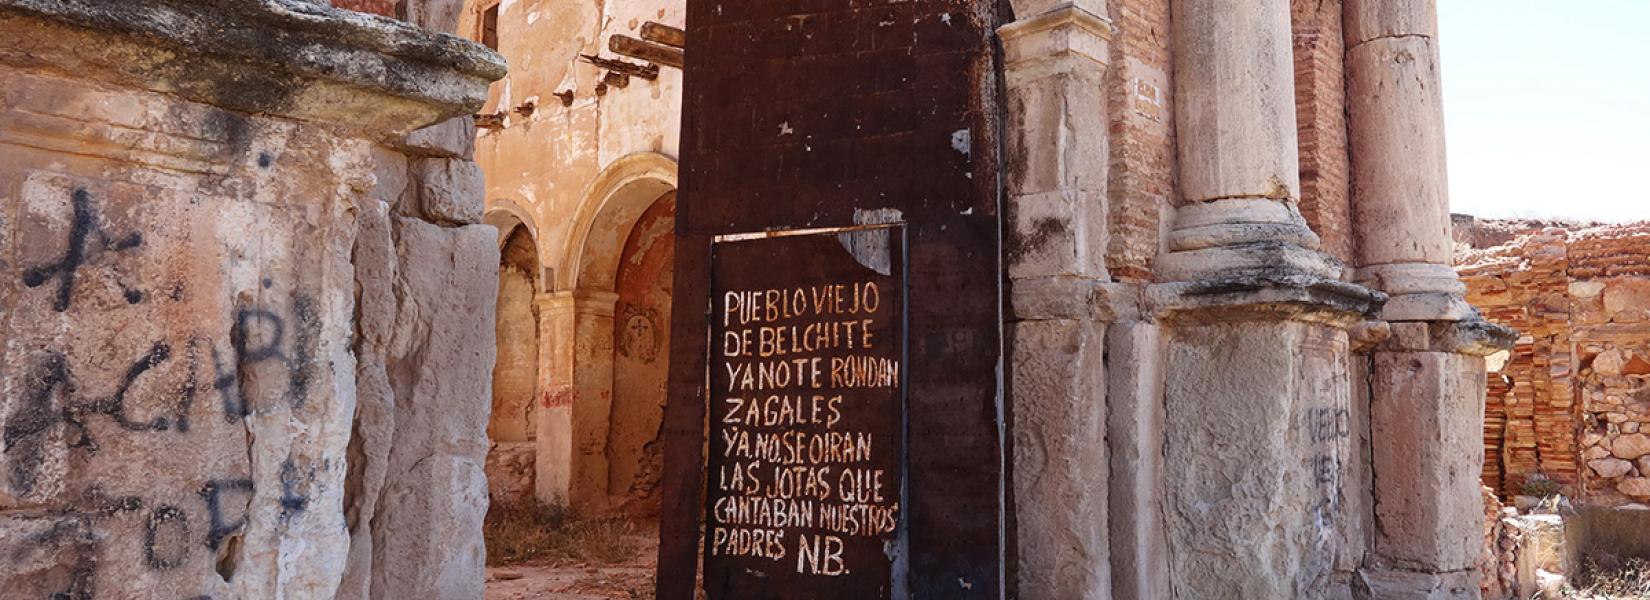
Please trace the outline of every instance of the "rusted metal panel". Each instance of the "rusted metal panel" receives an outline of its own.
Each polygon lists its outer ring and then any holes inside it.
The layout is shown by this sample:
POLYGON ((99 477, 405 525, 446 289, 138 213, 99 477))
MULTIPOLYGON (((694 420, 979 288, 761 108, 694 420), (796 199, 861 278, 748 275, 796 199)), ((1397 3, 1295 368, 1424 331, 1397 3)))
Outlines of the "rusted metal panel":
POLYGON ((710 434, 706 492, 705 587, 710 599, 780 599, 889 598, 904 587, 894 565, 903 560, 904 389, 905 335, 903 229, 895 226, 719 242, 712 247, 709 400, 710 434))
MULTIPOLYGON (((678 231, 669 403, 666 408, 664 489, 658 591, 659 599, 691 599, 706 542, 700 535, 705 513, 708 383, 715 356, 709 346, 712 239, 728 234, 903 222, 907 313, 905 500, 900 512, 907 551, 890 578, 908 587, 891 593, 898 598, 1003 598, 1004 532, 1002 341, 997 88, 992 40, 998 2, 986 0, 923 0, 871 5, 855 0, 826 0, 806 3, 688 0, 678 231)), ((801 268, 769 259, 767 270, 801 268)))

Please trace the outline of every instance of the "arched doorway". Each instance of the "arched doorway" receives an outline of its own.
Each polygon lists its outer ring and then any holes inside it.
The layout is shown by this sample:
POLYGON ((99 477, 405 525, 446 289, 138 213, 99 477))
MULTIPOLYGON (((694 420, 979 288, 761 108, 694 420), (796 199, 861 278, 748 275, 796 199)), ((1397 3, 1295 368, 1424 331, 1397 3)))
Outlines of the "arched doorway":
POLYGON ((534 487, 536 387, 539 377, 539 336, 534 304, 538 289, 539 262, 537 248, 531 231, 519 222, 501 224, 501 254, 495 328, 497 357, 492 376, 492 409, 487 435, 491 443, 486 468, 492 502, 499 504, 522 504, 532 499, 534 487))
POLYGON ((541 502, 564 504, 585 515, 615 509, 644 513, 654 504, 660 464, 657 441, 664 400, 672 264, 674 257, 675 162, 657 153, 638 153, 615 161, 595 179, 577 210, 554 276, 555 289, 537 299, 541 336, 536 493, 541 502))

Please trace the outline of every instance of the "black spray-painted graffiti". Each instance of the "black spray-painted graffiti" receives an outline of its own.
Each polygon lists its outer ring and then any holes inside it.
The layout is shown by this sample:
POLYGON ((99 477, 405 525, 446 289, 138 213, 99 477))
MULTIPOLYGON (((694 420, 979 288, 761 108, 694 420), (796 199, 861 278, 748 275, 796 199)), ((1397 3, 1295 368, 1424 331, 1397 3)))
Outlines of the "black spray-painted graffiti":
POLYGON ((286 381, 285 399, 295 409, 303 408, 308 394, 313 370, 313 350, 319 337, 320 321, 313 299, 296 293, 292 300, 292 309, 297 325, 294 329, 292 355, 288 356, 284 351, 287 323, 281 316, 270 310, 252 307, 239 309, 230 332, 230 359, 226 361, 214 347, 213 356, 217 371, 214 386, 220 392, 225 422, 237 423, 255 410, 247 394, 247 376, 253 366, 275 360, 285 367, 286 381))
MULTIPOLYGON (((100 250, 119 252, 131 249, 142 244, 142 235, 135 232, 119 237, 110 236, 98 223, 89 192, 84 189, 76 189, 72 194, 73 216, 67 246, 63 255, 57 262, 25 269, 22 274, 22 281, 29 288, 38 287, 55 278, 58 284, 52 307, 57 312, 65 312, 71 304, 77 271, 87 259, 100 250), (88 247, 88 241, 93 238, 98 242, 98 247, 88 247)), ((142 293, 122 283, 124 297, 129 304, 136 304, 143 299, 142 293)))
POLYGON ((150 511, 146 525, 144 544, 145 564, 154 569, 171 569, 180 566, 189 557, 190 547, 188 542, 190 532, 187 516, 181 509, 168 505, 160 505, 150 511))
POLYGON ((249 479, 224 479, 209 481, 199 493, 206 505, 209 519, 206 546, 214 551, 218 550, 226 539, 238 533, 246 524, 248 519, 247 510, 253 491, 253 482, 249 479))
POLYGON ((38 476, 46 455, 46 442, 53 427, 61 423, 68 428, 66 445, 95 453, 99 446, 88 430, 86 418, 91 415, 106 415, 127 431, 166 431, 170 426, 169 418, 162 416, 145 421, 132 419, 127 413, 126 404, 131 389, 143 375, 171 358, 170 346, 158 342, 128 367, 118 388, 110 397, 86 399, 80 397, 64 356, 51 351, 39 353, 23 383, 23 393, 20 405, 7 421, 0 438, 5 453, 11 456, 9 482, 13 490, 26 494, 31 493, 38 484, 38 476))
POLYGON ((55 600, 92 600, 95 596, 96 553, 98 540, 92 526, 90 514, 69 514, 55 522, 46 530, 28 537, 27 543, 17 545, 12 560, 20 564, 26 553, 44 550, 55 550, 68 553, 69 572, 66 582, 62 582, 60 588, 49 590, 45 597, 55 600))
MULTIPOLYGON (((238 304, 228 331, 227 350, 212 336, 194 336, 177 348, 161 340, 122 360, 115 389, 106 396, 86 393, 100 377, 77 376, 65 351, 38 348, 25 355, 15 406, 0 428, 0 453, 7 455, 5 481, 14 496, 28 496, 40 490, 52 443, 92 455, 99 451, 99 436, 112 431, 189 433, 198 395, 207 385, 221 393, 225 422, 235 425, 264 407, 259 402, 281 401, 294 409, 303 409, 314 380, 321 325, 317 302, 296 292, 284 309, 238 304), (202 363, 209 356, 214 361, 210 369, 202 363)), ((46 597, 80 600, 92 598, 98 543, 141 543, 142 564, 156 570, 177 569, 199 557, 198 544, 216 554, 219 573, 229 578, 238 559, 241 538, 250 521, 255 488, 252 478, 211 478, 194 493, 200 503, 173 500, 148 503, 135 496, 107 502, 83 495, 72 509, 56 514, 51 529, 34 542, 51 545, 52 551, 70 553, 72 569, 65 582, 54 582, 46 597), (124 542, 95 533, 98 521, 118 512, 132 512, 142 534, 124 542)), ((77 276, 84 278, 81 267, 95 264, 102 254, 128 251, 145 243, 141 234, 111 235, 99 217, 91 193, 79 188, 72 193, 73 219, 61 258, 23 270, 23 283, 31 289, 54 283, 51 307, 63 313, 73 304, 77 276)), ((282 523, 307 510, 316 469, 289 456, 280 466, 278 503, 282 523)), ((128 304, 140 304, 144 294, 117 280, 128 304)), ((172 284, 169 295, 174 301, 183 298, 182 284, 172 284)), ((274 283, 266 278, 261 287, 269 290, 274 283)))
POLYGON ((84 495, 87 508, 59 514, 42 530, 27 536, 14 546, 10 559, 14 564, 27 564, 29 555, 55 556, 61 564, 68 567, 67 577, 51 578, 40 596, 56 600, 92 600, 95 596, 95 587, 98 546, 106 540, 96 532, 96 521, 124 512, 136 512, 142 508, 142 499, 130 496, 115 498, 104 497, 99 489, 93 488, 84 495))
POLYGON ((290 457, 282 463, 280 475, 282 494, 279 501, 281 508, 281 519, 285 521, 290 519, 294 514, 308 510, 308 498, 298 490, 302 487, 307 487, 308 482, 313 480, 314 472, 312 467, 307 474, 301 474, 290 457))

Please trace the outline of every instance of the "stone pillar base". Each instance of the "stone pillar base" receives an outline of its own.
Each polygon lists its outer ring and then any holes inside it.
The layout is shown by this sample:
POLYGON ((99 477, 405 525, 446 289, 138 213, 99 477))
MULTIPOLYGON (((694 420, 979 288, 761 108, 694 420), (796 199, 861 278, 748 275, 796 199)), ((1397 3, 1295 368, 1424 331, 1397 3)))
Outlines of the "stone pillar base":
POLYGON ((1479 598, 1476 569, 1483 543, 1483 512, 1480 477, 1483 463, 1484 356, 1512 345, 1515 332, 1480 320, 1391 323, 1392 336, 1374 349, 1371 365, 1370 406, 1374 478, 1381 484, 1373 490, 1377 527, 1374 533, 1372 565, 1362 574, 1371 598, 1479 598))
POLYGON ((1479 600, 1481 596, 1479 585, 1479 573, 1476 569, 1439 573, 1416 572, 1390 568, 1362 569, 1353 585, 1352 597, 1358 600, 1479 600))
POLYGON ((1347 596, 1347 572, 1364 550, 1354 532, 1359 520, 1344 505, 1351 479, 1352 436, 1349 329, 1383 300, 1381 294, 1336 280, 1279 270, 1266 277, 1241 277, 1153 286, 1149 293, 1164 321, 1164 507, 1171 596, 1189 598, 1319 598, 1347 596))
POLYGON ((1361 285, 1383 290, 1391 296, 1378 317, 1387 321, 1466 321, 1476 319, 1478 314, 1464 299, 1466 288, 1449 265, 1425 263, 1396 263, 1361 267, 1353 279, 1361 285))

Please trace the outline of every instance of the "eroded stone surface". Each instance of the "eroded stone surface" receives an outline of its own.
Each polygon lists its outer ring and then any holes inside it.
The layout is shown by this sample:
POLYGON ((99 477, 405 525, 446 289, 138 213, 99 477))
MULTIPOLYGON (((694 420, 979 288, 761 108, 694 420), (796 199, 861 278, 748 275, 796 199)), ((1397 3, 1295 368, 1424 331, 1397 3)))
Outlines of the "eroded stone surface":
POLYGON ((1165 500, 1172 591, 1179 597, 1322 597, 1346 592, 1333 576, 1339 557, 1362 552, 1346 541, 1355 518, 1343 509, 1352 437, 1345 333, 1333 327, 1288 321, 1186 326, 1168 346, 1166 397, 1165 500))
POLYGON ((407 189, 406 159, 371 142, 387 132, 464 111, 462 94, 479 91, 483 79, 444 89, 440 71, 486 55, 442 54, 460 47, 402 26, 283 0, 241 4, 213 15, 186 1, 88 5, 19 1, 0 5, 0 170, 0 421, 5 437, 0 456, 0 587, 8 597, 328 598, 480 596, 481 449, 437 439, 430 431, 455 427, 457 439, 481 440, 491 354, 490 323, 497 251, 490 228, 437 226, 393 225, 389 205, 407 189), (269 64, 258 77, 289 77, 266 98, 249 93, 262 79, 239 81, 212 66, 239 55, 220 46, 235 27, 191 29, 188 23, 214 19, 258 19, 253 38, 299 27, 270 48, 331 29, 326 55, 356 44, 353 60, 416 60, 432 70, 424 88, 372 87, 365 72, 293 74, 269 64), (459 372, 438 386, 403 374, 427 365, 459 372), (349 128, 308 122, 338 108, 357 110, 349 128), (353 81, 351 97, 331 98, 339 78, 353 81), (143 60, 159 52, 177 61, 161 67, 143 60), (382 523, 417 522, 388 532, 382 523), (437 543, 443 552, 410 553, 437 543), (484 303, 462 294, 480 288, 484 303))

